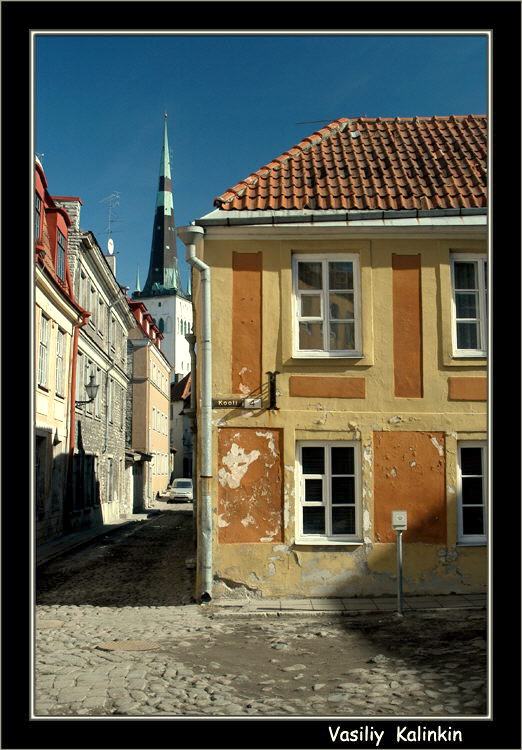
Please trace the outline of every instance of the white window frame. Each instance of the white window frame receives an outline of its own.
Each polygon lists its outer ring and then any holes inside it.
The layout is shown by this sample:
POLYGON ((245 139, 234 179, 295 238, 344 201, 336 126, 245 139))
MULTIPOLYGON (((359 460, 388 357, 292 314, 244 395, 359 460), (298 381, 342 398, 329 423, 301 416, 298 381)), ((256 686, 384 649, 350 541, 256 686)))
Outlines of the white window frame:
POLYGON ((51 322, 49 317, 42 312, 40 320, 39 362, 38 375, 38 385, 46 389, 48 388, 48 370, 49 354, 50 328, 51 322))
POLYGON ((487 317, 487 292, 485 282, 484 264, 488 262, 488 258, 487 254, 468 253, 456 253, 451 253, 450 261, 451 265, 452 309, 452 323, 453 357, 487 357, 487 336, 488 332, 487 317), (480 347, 475 349, 459 349, 457 341, 456 287, 455 280, 455 262, 467 262, 477 264, 478 294, 478 312, 480 347))
MULTIPOLYGON (((488 467, 487 441, 479 441, 463 440, 458 442, 457 447, 457 491, 458 533, 457 541, 459 545, 487 545, 488 515, 487 495, 488 479, 487 475, 488 467), (462 465, 461 452, 462 448, 480 448, 482 451, 482 484, 483 512, 485 533, 481 535, 463 534, 463 513, 462 490, 462 465)), ((477 475, 464 475, 467 476, 479 476, 477 475)))
POLYGON ((323 441, 301 440, 296 442, 296 543, 309 545, 314 544, 330 545, 343 544, 362 544, 361 506, 361 472, 360 443, 356 441, 323 441), (325 450, 325 475, 304 475, 302 469, 302 447, 321 447, 328 449, 335 447, 354 448, 355 517, 355 534, 329 534, 331 523, 331 511, 332 507, 331 498, 331 450, 325 450), (327 509, 326 517, 325 534, 303 534, 302 507, 322 506, 327 509), (323 478, 323 498, 321 502, 312 503, 304 501, 305 483, 305 476, 309 478, 323 478))
POLYGON ((56 357, 55 380, 55 390, 56 394, 62 397, 65 397, 64 378, 65 352, 66 350, 66 333, 60 328, 57 329, 56 344, 56 357))
POLYGON ((296 254, 292 255, 293 315, 293 356, 299 358, 317 358, 362 357, 361 308, 360 299, 361 293, 360 260, 358 254, 336 253, 296 254), (328 309, 329 280, 328 267, 329 262, 349 262, 353 263, 354 297, 354 349, 340 350, 329 350, 330 326, 329 316, 326 314, 328 309), (321 317, 306 317, 300 315, 300 301, 302 296, 306 296, 303 291, 298 289, 298 262, 322 262, 322 272, 323 288, 313 293, 321 295, 321 317), (313 349, 299 349, 299 322, 323 323, 323 350, 313 349))

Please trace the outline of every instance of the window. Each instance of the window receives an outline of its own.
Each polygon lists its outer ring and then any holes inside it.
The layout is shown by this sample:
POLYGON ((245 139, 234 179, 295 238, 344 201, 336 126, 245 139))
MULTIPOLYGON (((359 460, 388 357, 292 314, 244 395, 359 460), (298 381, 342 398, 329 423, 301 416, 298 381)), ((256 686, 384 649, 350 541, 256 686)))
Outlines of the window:
MULTIPOLYGON (((90 382, 90 377, 92 373, 93 375, 92 368, 93 364, 91 360, 86 359, 85 364, 85 369, 84 384, 82 390, 82 400, 86 400, 85 386, 90 382)), ((92 414, 93 412, 93 401, 85 404, 87 413, 92 414)))
POLYGON ((485 442, 462 441, 458 445, 458 539, 461 544, 485 544, 487 540, 487 505, 486 501, 487 483, 487 455, 485 442))
POLYGON ((56 266, 57 270, 57 275, 62 281, 65 280, 65 263, 66 243, 66 239, 62 232, 58 229, 57 250, 57 262, 56 266))
POLYGON ((318 541, 322 543, 360 540, 359 469, 358 444, 353 442, 302 442, 297 444, 297 455, 298 469, 297 473, 299 509, 298 518, 297 539, 302 542, 318 541))
POLYGON ((89 282, 86 276, 83 272, 80 275, 80 304, 84 310, 89 311, 89 302, 88 298, 89 282))
POLYGON ((34 241, 36 242, 41 236, 41 224, 42 202, 40 196, 35 192, 34 213, 34 241))
POLYGON ((110 331, 111 351, 115 353, 116 347, 116 321, 115 317, 111 314, 110 325, 110 331))
POLYGON ((98 332, 101 337, 105 336, 104 335, 105 311, 106 306, 104 302, 100 296, 99 301, 99 315, 98 319, 99 325, 98 332))
MULTIPOLYGON (((84 371, 83 359, 83 355, 80 351, 78 354, 76 376, 76 382, 75 401, 81 401, 83 397, 81 395, 82 379, 82 375, 84 371)), ((83 409, 83 405, 79 405, 75 407, 78 409, 83 409)))
MULTIPOLYGON (((100 401, 101 397, 101 389, 102 388, 98 387, 95 398, 94 403, 94 415, 99 418, 101 417, 100 401)), ((102 375, 101 374, 101 368, 96 367, 96 376, 95 383, 101 384, 102 375)))
POLYGON ((56 371, 55 386, 56 394, 63 396, 64 394, 64 366, 65 344, 65 332, 58 328, 56 343, 56 371))
POLYGON ((345 356, 361 356, 361 342, 359 306, 359 268, 358 255, 295 255, 293 259, 293 275, 295 312, 294 353, 298 356, 305 353, 310 356, 336 357, 345 356))
POLYGON ((47 387, 48 383, 48 358, 49 336, 49 318, 42 313, 41 317, 40 332, 39 355, 38 383, 40 386, 47 387))
POLYGON ((94 286, 90 286, 90 291, 89 308, 91 312, 91 315, 89 319, 89 324, 96 328, 97 320, 97 301, 96 296, 97 298, 96 292, 94 286))
POLYGON ((109 422, 113 423, 113 381, 108 375, 108 388, 107 403, 107 407, 109 422))
POLYGON ((453 300, 453 320, 454 354, 458 356, 486 356, 487 352, 487 259, 486 255, 453 254, 451 259, 453 300))

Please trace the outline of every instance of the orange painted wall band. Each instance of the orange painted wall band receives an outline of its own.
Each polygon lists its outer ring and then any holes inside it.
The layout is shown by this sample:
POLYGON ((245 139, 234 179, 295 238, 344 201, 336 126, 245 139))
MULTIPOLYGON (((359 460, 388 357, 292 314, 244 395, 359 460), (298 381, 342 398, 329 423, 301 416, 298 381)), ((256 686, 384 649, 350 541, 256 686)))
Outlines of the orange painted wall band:
POLYGON ((393 348, 394 370, 394 394, 398 397, 423 398, 422 345, 421 273, 421 266, 420 255, 402 255, 392 254, 393 304, 393 348))
POLYGON ((253 392, 259 392, 262 384, 262 253, 241 253, 233 252, 232 257, 233 284, 232 303, 232 393, 246 395, 253 392))
POLYGON ((345 377, 321 377, 291 376, 290 381, 289 390, 290 396, 312 397, 335 398, 365 398, 365 378, 345 377))
POLYGON ((483 401, 487 401, 487 379, 484 377, 448 377, 448 400, 483 401))
POLYGON ((391 526, 391 510, 406 510, 408 515, 408 529, 404 533, 404 541, 412 543, 446 544, 446 533, 445 436, 443 432, 408 432, 395 431, 391 432, 374 432, 374 527, 375 541, 379 543, 396 543, 396 535, 391 526))

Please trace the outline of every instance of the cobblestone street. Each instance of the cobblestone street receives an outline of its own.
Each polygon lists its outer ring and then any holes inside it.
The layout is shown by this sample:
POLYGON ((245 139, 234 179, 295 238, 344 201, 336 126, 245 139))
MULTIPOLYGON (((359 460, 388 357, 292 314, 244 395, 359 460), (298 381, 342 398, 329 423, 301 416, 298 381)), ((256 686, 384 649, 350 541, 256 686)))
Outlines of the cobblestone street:
POLYGON ((484 608, 414 611, 399 619, 392 611, 367 614, 253 612, 245 614, 214 603, 202 606, 191 603, 193 570, 185 562, 193 555, 191 506, 158 504, 163 513, 144 522, 127 525, 87 547, 50 562, 39 570, 37 587, 35 671, 35 715, 142 716, 336 716, 340 717, 397 716, 478 716, 486 714, 486 616, 484 608))

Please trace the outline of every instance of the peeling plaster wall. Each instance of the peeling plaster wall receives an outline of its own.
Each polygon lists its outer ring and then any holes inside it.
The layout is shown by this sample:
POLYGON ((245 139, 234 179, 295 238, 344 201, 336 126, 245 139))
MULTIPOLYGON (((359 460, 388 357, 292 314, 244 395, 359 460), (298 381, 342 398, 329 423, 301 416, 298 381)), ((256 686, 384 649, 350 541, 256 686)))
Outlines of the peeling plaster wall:
POLYGON ((219 543, 224 544, 245 542, 264 543, 282 541, 282 473, 280 447, 282 435, 282 430, 267 430, 220 428, 218 434, 218 505, 217 522, 219 543))
MULTIPOLYGON (((237 393, 231 366, 236 339, 236 322, 230 313, 233 296, 233 254, 262 254, 260 349, 263 399, 267 399, 267 371, 277 370, 278 411, 214 410, 214 475, 212 479, 214 551, 214 596, 270 597, 391 595, 396 591, 396 540, 376 537, 391 509, 415 509, 403 505, 403 489, 411 489, 411 501, 422 509, 427 488, 429 495, 422 526, 404 546, 404 592, 417 594, 484 591, 487 579, 487 547, 457 545, 457 441, 486 439, 487 404, 478 400, 448 400, 448 379, 454 377, 485 378, 485 360, 455 360, 452 356, 450 313, 451 307, 450 252, 485 252, 486 242, 478 239, 339 238, 310 240, 305 233, 290 239, 213 239, 213 228, 208 227, 202 258, 212 266, 213 362, 213 397, 228 397, 237 393), (351 360, 300 360, 292 357, 291 252, 358 252, 360 259, 364 358, 351 360), (296 444, 297 440, 355 440, 360 444, 361 472, 361 541, 355 544, 329 545, 296 544, 296 444), (394 375, 392 255, 420 255, 420 276, 423 397, 396 397, 394 375), (326 378, 364 379, 364 389, 349 393, 334 380, 326 385, 317 382, 326 378), (276 510, 280 526, 270 542, 266 522, 276 510), (417 455, 409 460, 401 458, 413 446, 417 455), (429 513, 437 517, 431 538, 429 513), (389 454, 376 447, 377 435, 381 446, 391 447, 389 454), (419 482, 416 486, 404 481, 406 477, 419 482), (378 500, 383 488, 385 504, 378 500)), ((199 279, 194 275, 194 294, 198 295, 199 279)))

